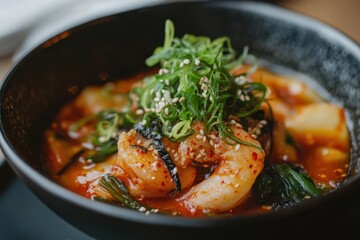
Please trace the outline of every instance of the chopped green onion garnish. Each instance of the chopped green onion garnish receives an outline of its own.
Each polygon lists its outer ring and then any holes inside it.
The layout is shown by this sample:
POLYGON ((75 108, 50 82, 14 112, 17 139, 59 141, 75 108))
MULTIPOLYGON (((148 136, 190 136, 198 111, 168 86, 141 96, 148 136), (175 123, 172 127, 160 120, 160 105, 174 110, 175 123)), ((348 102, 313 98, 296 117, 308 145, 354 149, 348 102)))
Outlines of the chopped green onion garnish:
POLYGON ((99 182, 100 185, 104 188, 117 200, 125 206, 126 206, 133 209, 141 211, 145 211, 148 210, 148 209, 136 201, 130 194, 128 190, 121 180, 109 174, 105 174, 99 182))
POLYGON ((160 63, 160 69, 158 74, 145 78, 142 85, 133 89, 132 93, 139 97, 138 107, 153 115, 145 114, 143 119, 147 122, 157 118, 161 120, 162 126, 162 135, 168 137, 174 142, 185 138, 192 134, 191 124, 196 121, 204 122, 206 131, 216 130, 224 140, 231 139, 232 142, 254 146, 235 137, 226 124, 230 114, 243 118, 250 115, 259 109, 266 96, 266 88, 262 83, 247 81, 246 74, 239 76, 232 76, 228 71, 233 67, 249 61, 254 64, 248 73, 252 73, 256 68, 256 58, 248 53, 248 47, 244 48, 243 54, 238 58, 229 38, 224 36, 213 40, 207 37, 187 34, 180 38, 175 37, 174 23, 167 19, 165 26, 165 37, 163 46, 156 48, 153 55, 146 60, 147 66, 154 66, 160 63))

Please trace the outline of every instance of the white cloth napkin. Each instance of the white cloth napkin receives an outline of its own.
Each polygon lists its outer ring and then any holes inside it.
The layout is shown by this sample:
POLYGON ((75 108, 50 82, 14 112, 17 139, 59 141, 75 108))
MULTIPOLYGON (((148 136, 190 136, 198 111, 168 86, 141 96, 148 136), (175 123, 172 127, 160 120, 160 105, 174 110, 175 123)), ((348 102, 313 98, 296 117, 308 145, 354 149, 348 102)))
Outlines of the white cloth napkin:
POLYGON ((114 13, 146 5, 155 4, 161 0, 0 0, 0 57, 16 51, 21 45, 23 50, 26 45, 32 44, 37 41, 46 40, 46 38, 68 28, 95 18, 114 13))

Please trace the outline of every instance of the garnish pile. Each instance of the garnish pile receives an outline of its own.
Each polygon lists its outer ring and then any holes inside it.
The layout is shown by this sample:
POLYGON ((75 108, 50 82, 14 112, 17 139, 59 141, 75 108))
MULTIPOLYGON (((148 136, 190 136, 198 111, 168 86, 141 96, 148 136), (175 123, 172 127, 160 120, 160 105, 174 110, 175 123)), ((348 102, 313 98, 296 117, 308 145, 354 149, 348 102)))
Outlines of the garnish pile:
MULTIPOLYGON (((165 29, 165 38, 163 46, 156 48, 153 55, 146 59, 146 64, 150 67, 161 65, 157 74, 147 77, 138 85, 132 89, 129 95, 129 105, 122 112, 108 111, 103 111, 94 116, 85 118, 73 124, 69 131, 75 132, 83 125, 93 122, 96 126, 96 131, 87 139, 95 148, 85 153, 87 160, 93 163, 98 163, 117 152, 117 135, 119 131, 133 128, 145 138, 152 140, 154 146, 167 167, 175 184, 177 192, 181 192, 181 184, 175 166, 162 141, 163 136, 173 141, 182 141, 194 133, 191 127, 192 123, 199 121, 204 123, 204 141, 208 141, 206 132, 217 131, 220 137, 230 145, 241 144, 258 148, 250 143, 236 138, 229 125, 236 119, 245 125, 251 118, 264 126, 266 123, 263 111, 260 107, 266 102, 267 88, 263 83, 248 80, 248 75, 256 70, 257 62, 256 58, 248 53, 248 49, 244 48, 243 52, 239 57, 233 48, 229 37, 222 37, 212 40, 207 37, 187 34, 180 38, 175 37, 174 24, 167 19, 165 29), (253 65, 247 72, 240 75, 230 75, 230 69, 245 63, 253 65)), ((323 194, 303 171, 286 164, 268 166, 265 162, 265 169, 254 186, 254 191, 259 203, 269 204, 277 208, 289 206, 297 203, 308 196, 317 196, 323 194)), ((114 198, 124 205, 138 210, 145 208, 133 199, 123 183, 111 175, 105 175, 100 183, 114 198)), ((270 133, 268 140, 272 141, 270 133)), ((271 149, 267 154, 271 156, 271 149)), ((63 174, 64 169, 58 173, 63 174)))
POLYGON ((240 140, 234 136, 229 127, 225 124, 231 115, 241 118, 245 118, 259 109, 266 96, 266 87, 261 83, 247 81, 246 75, 251 73, 254 69, 245 74, 235 76, 229 75, 229 70, 247 60, 254 61, 254 57, 248 54, 247 47, 238 59, 235 51, 232 47, 230 39, 226 37, 218 38, 212 41, 209 37, 197 37, 186 33, 181 39, 174 37, 174 24, 167 19, 165 30, 165 38, 163 47, 158 47, 152 56, 146 60, 146 64, 150 67, 160 64, 161 67, 158 74, 146 78, 141 86, 133 89, 131 99, 137 113, 141 115, 143 112, 142 124, 146 126, 156 118, 160 119, 162 124, 162 135, 167 137, 173 141, 180 141, 192 134, 191 126, 192 122, 200 121, 205 123, 205 132, 215 130, 219 132, 220 137, 226 141, 228 138, 238 143, 248 145, 252 144, 240 140))

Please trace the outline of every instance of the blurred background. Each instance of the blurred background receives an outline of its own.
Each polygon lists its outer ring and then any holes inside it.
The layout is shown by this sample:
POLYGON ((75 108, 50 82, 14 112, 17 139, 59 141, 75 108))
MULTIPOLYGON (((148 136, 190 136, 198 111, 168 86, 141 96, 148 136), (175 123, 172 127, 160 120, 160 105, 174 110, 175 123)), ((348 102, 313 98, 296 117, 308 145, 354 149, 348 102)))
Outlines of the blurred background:
MULTIPOLYGON (((51 36, 70 27, 98 17, 141 6, 174 0, 0 0, 0 82, 16 60, 32 47, 37 45, 51 36)), ((2 159, 0 150, 0 239, 91 239, 59 218, 40 202, 19 180, 15 178, 10 169, 2 159)), ((333 26, 360 44, 360 0, 262 0, 270 4, 274 4, 313 17, 333 26)))
MULTIPOLYGON (((79 23, 87 21, 94 18, 143 5, 155 4, 159 2, 174 1, 172 0, 10 0, 0 0, 0 79, 2 79, 12 62, 30 47, 35 45, 50 36, 60 31, 79 23)), ((318 19, 335 27, 349 36, 359 43, 360 41, 360 0, 264 0, 262 1, 277 5, 318 19)))

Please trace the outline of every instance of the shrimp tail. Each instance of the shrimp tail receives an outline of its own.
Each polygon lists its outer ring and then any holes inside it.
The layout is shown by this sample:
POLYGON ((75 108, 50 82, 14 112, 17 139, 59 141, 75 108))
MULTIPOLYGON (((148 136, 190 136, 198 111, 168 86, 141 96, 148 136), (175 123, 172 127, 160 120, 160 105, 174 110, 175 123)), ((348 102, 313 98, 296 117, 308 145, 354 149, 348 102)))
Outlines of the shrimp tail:
POLYGON ((181 191, 181 184, 176 165, 173 162, 170 155, 167 151, 163 142, 162 143, 161 126, 161 121, 160 123, 159 119, 156 119, 151 122, 150 127, 146 127, 140 123, 134 125, 134 129, 141 135, 145 138, 154 140, 153 141, 153 143, 156 150, 157 150, 160 157, 164 163, 168 170, 171 176, 173 181, 174 181, 176 190, 180 193, 181 191))

